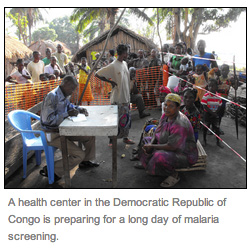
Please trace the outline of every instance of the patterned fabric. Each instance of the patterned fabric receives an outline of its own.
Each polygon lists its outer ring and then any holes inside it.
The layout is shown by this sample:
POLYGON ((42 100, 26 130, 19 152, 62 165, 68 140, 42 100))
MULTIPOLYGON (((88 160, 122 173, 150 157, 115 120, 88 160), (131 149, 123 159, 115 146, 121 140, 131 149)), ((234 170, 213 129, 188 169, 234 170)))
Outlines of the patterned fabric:
MULTIPOLYGON (((80 69, 79 72, 79 101, 81 96, 81 95, 85 86, 88 76, 88 74, 86 74, 86 72, 80 69)), ((92 94, 90 81, 85 91, 85 93, 82 99, 83 103, 85 101, 89 102, 94 100, 94 98, 92 94)), ((87 71, 90 70, 90 66, 89 68, 88 64, 85 68, 87 71)))
POLYGON ((118 138, 124 138, 128 137, 129 133, 129 129, 131 128, 131 118, 130 109, 130 105, 129 103, 127 104, 117 104, 118 106, 118 114, 119 118, 118 129, 118 138))
POLYGON ((201 116, 199 111, 198 110, 194 104, 193 107, 192 111, 189 111, 186 107, 186 106, 181 107, 180 111, 184 114, 186 115, 190 122, 193 128, 194 132, 194 133, 198 132, 198 131, 200 127, 201 116))
MULTIPOLYGON (((221 98, 218 97, 213 95, 210 93, 206 93, 203 97, 201 101, 201 104, 206 105, 212 112, 216 112, 218 110, 219 106, 223 105, 222 104, 222 102, 221 98)), ((205 109, 203 110, 206 112, 208 112, 205 109)), ((218 94, 217 92, 216 94, 218 94)))
POLYGON ((181 97, 179 95, 172 93, 168 94, 165 98, 165 103, 167 101, 171 101, 175 102, 179 104, 181 104, 181 97))
POLYGON ((191 124, 186 116, 180 112, 174 120, 169 121, 165 115, 162 115, 159 125, 156 129, 153 137, 146 137, 142 140, 144 144, 151 143, 152 140, 156 141, 156 144, 166 144, 177 149, 174 151, 154 150, 152 154, 148 155, 145 154, 141 148, 139 155, 140 160, 142 164, 149 174, 156 175, 160 175, 164 176, 168 175, 172 172, 177 168, 182 168, 196 163, 198 159, 198 152, 194 137, 194 133, 191 124))
POLYGON ((200 75, 196 74, 193 75, 193 76, 195 79, 195 83, 193 87, 197 89, 198 93, 197 91, 197 96, 195 101, 199 100, 200 101, 201 101, 203 97, 206 92, 206 91, 203 90, 199 88, 194 87, 196 86, 200 87, 204 89, 206 89, 204 88, 208 85, 205 78, 204 73, 200 75))
POLYGON ((228 96, 231 84, 230 79, 229 81, 228 77, 226 78, 222 78, 224 77, 220 76, 220 84, 218 86, 218 92, 220 96, 227 98, 228 96))

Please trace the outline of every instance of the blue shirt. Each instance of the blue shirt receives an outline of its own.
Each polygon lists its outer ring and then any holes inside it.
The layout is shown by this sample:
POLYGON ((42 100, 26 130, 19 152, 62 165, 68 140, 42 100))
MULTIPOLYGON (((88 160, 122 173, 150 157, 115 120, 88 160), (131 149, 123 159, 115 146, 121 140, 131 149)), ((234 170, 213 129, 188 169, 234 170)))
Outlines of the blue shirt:
POLYGON ((210 68, 211 60, 206 60, 206 59, 210 59, 211 59, 212 55, 212 53, 209 53, 205 52, 205 53, 202 57, 199 55, 195 55, 193 59, 193 64, 195 68, 197 64, 198 66, 199 64, 203 65, 205 64, 209 67, 207 68, 210 68), (207 58, 205 59, 202 58, 207 58), (197 57, 199 58, 196 58, 197 57))
POLYGON ((47 94, 44 98, 42 105, 40 119, 41 125, 43 129, 50 130, 57 129, 58 127, 65 118, 68 117, 68 111, 76 107, 75 105, 71 104, 69 100, 70 96, 66 98, 63 93, 60 87, 59 86, 47 94))

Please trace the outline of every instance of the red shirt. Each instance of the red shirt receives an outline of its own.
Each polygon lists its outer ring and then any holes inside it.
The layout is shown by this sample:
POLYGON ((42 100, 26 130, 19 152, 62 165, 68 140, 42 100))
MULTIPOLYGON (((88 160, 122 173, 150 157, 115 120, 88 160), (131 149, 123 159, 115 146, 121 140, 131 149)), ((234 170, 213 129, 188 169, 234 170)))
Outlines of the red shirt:
MULTIPOLYGON (((222 105, 222 101, 221 98, 210 93, 206 93, 203 97, 201 101, 201 104, 206 105, 211 111, 216 112, 218 108, 218 107, 222 105)), ((215 94, 218 95, 218 93, 215 94)), ((207 112, 205 109, 204 110, 207 112)))

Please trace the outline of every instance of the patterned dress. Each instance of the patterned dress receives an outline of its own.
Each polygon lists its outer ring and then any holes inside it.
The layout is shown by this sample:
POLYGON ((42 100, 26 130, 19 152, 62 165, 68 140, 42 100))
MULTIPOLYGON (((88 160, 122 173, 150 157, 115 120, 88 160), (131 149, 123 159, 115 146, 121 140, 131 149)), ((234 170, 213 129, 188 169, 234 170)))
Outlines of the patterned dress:
MULTIPOLYGON (((145 154, 141 148, 139 155, 140 160, 142 164, 149 174, 165 176, 170 175, 175 169, 187 167, 196 163, 198 159, 198 152, 194 137, 194 133, 191 124, 186 116, 180 112, 177 117, 171 121, 168 120, 164 113, 161 118, 160 122, 153 136, 157 144, 167 144, 170 146, 176 147, 176 151, 154 150, 152 154, 148 155, 145 154)), ((150 143, 153 137, 146 137, 142 140, 144 144, 150 143)))
MULTIPOLYGON (((81 95, 88 77, 88 73, 87 75, 86 72, 80 69, 79 72, 79 101, 81 96, 81 95)), ((91 84, 90 81, 85 91, 85 93, 82 99, 82 102, 87 101, 89 102, 94 100, 94 98, 92 94, 91 88, 91 84)), ((86 70, 90 70, 90 68, 87 64, 86 69, 86 70)))
POLYGON ((195 138, 196 142, 198 138, 198 133, 200 126, 201 116, 199 111, 196 107, 195 104, 192 111, 190 111, 185 107, 187 106, 182 106, 180 110, 182 113, 186 115, 190 122, 192 126, 194 131, 195 138))

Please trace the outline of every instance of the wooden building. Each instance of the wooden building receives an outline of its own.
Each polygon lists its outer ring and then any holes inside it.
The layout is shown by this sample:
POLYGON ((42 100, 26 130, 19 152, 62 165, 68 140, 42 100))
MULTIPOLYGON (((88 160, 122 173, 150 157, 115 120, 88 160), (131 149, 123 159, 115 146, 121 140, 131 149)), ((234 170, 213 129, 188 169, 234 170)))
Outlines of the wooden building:
POLYGON ((33 51, 31 50, 25 45, 21 42, 16 39, 11 37, 7 35, 5 35, 5 78, 10 75, 13 70, 15 67, 15 65, 18 58, 23 59, 25 60, 30 58, 31 56, 32 58, 32 53, 33 51))
MULTIPOLYGON (((132 31, 128 29, 121 26, 117 26, 115 30, 114 30, 108 43, 106 49, 107 53, 110 49, 114 49, 116 52, 116 47, 121 43, 125 44, 130 45, 130 52, 138 54, 137 53, 139 49, 143 49, 146 53, 148 55, 153 48, 159 47, 155 44, 149 39, 139 35, 132 31)), ((93 55, 95 55, 95 53, 102 53, 106 40, 107 37, 110 30, 108 30, 101 35, 94 39, 90 42, 86 44, 76 52, 72 59, 73 62, 79 62, 81 58, 82 57, 86 57, 89 65, 91 65, 91 64, 93 60, 93 55)))

